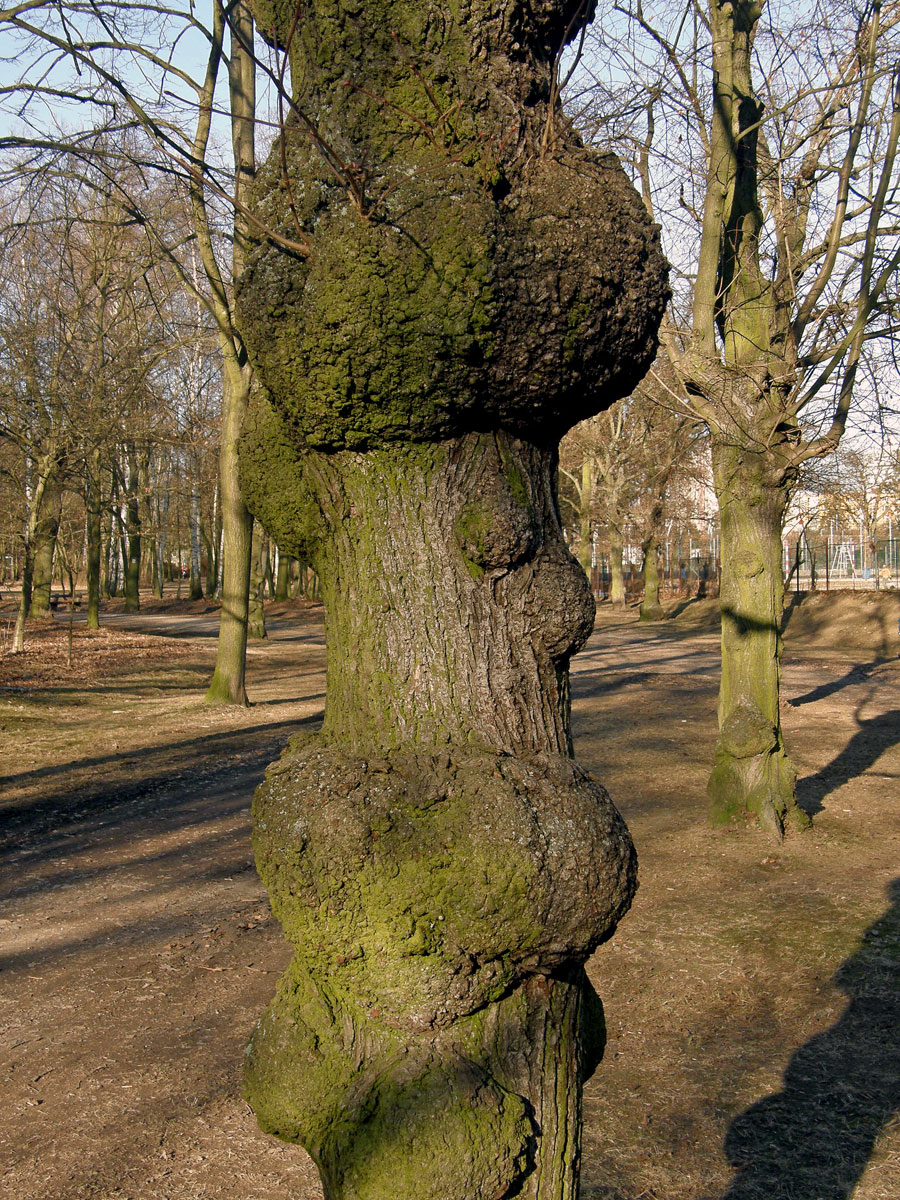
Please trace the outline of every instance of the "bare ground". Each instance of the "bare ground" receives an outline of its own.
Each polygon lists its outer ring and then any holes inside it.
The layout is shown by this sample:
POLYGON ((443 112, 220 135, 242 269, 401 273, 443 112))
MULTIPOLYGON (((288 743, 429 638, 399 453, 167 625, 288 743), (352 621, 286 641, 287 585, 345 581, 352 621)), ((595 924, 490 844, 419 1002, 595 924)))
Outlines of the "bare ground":
MULTIPOLYGON (((693 604, 674 622, 644 627, 601 609, 596 633, 573 667, 578 755, 606 785, 631 826, 641 861, 641 888, 632 911, 589 968, 607 1009, 609 1040, 605 1060, 586 1090, 583 1199, 593 1200, 895 1200, 900 1194, 900 679, 894 596, 801 604, 788 627, 785 724, 814 826, 777 846, 752 827, 709 828, 703 791, 713 748, 718 663, 713 607, 693 604)), ((324 647, 317 609, 276 609, 269 641, 250 652, 251 710, 234 712, 201 703, 214 652, 215 613, 180 606, 142 615, 139 629, 164 629, 166 637, 124 632, 127 619, 113 614, 100 636, 73 628, 71 664, 65 625, 32 630, 29 660, 0 657, 0 1034, 4 1104, 0 1113, 0 1195, 26 1200, 320 1200, 317 1176, 302 1151, 261 1135, 240 1093, 242 1046, 289 956, 250 861, 248 806, 253 787, 297 723, 318 721, 324 698, 324 647)))

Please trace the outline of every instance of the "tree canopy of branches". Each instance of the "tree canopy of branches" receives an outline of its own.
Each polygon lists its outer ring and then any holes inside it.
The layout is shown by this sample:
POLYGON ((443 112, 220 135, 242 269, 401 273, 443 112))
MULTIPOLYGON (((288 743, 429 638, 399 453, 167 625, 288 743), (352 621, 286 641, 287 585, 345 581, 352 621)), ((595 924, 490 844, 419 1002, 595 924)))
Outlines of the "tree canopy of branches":
MULTIPOLYGON (((96 626, 100 583, 100 466, 112 471, 127 515, 123 533, 130 546, 126 596, 136 606, 139 529, 139 477, 167 409, 161 400, 181 334, 171 305, 178 281, 144 234, 114 198, 61 173, 36 196, 29 190, 7 193, 0 269, 3 274, 0 329, 0 435, 17 449, 18 478, 25 482, 24 580, 14 647, 21 649, 35 563, 51 556, 62 489, 74 487, 83 493, 88 544, 87 570, 89 623, 96 626), (122 453, 103 460, 115 444, 122 453)), ((48 571, 43 570, 42 586, 49 586, 48 571)))
POLYGON ((98 172, 169 260, 172 267, 206 307, 215 324, 222 361, 223 394, 220 469, 224 556, 223 603, 216 666, 207 699, 245 705, 244 667, 247 633, 252 521, 240 495, 235 447, 250 393, 251 375, 242 341, 233 319, 233 298, 245 258, 248 233, 246 191, 254 177, 256 130, 262 119, 256 99, 257 58, 252 18, 246 6, 212 0, 206 24, 198 9, 128 2, 74 3, 31 2, 0 11, 0 27, 17 51, 9 63, 11 82, 2 89, 2 106, 8 125, 0 136, 7 174, 18 176, 55 170, 60 155, 65 155, 69 171, 79 162, 85 179, 98 172), (161 177, 184 196, 193 220, 190 237, 159 225, 143 203, 148 179, 161 177))

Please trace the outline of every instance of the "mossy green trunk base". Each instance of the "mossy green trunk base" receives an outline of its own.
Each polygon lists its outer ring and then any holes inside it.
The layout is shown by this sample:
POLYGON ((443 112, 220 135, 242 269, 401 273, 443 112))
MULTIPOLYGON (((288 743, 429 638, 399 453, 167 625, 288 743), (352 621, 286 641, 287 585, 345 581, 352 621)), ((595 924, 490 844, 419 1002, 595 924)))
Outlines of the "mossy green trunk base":
POLYGON ((270 772, 254 801, 254 850, 273 905, 297 954, 250 1043, 246 1091, 264 1129, 305 1145, 321 1169, 326 1196, 357 1200, 416 1198, 487 1200, 513 1193, 541 1200, 575 1199, 581 1082, 596 1066, 603 1044, 602 1009, 578 963, 615 920, 633 890, 633 859, 624 827, 602 790, 570 761, 556 756, 516 758, 452 747, 432 755, 395 753, 375 762, 354 758, 319 738, 298 739, 270 772), (575 847, 550 833, 562 825, 580 830, 575 847))
POLYGON ((558 51, 584 17, 577 4, 474 0, 460 9, 411 0, 352 6, 312 0, 299 23, 289 0, 259 0, 254 9, 264 35, 289 49, 298 105, 332 149, 326 155, 292 123, 258 178, 253 201, 267 227, 311 244, 305 256, 265 240, 248 256, 238 314, 253 364, 270 396, 253 400, 241 444, 241 480, 248 505, 283 552, 313 566, 325 599, 328 682, 323 733, 293 742, 253 801, 257 866, 296 955, 250 1042, 246 1090, 264 1128, 306 1146, 318 1165, 328 1200, 576 1200, 582 1081, 595 1066, 603 1043, 602 1012, 582 966, 626 909, 635 887, 635 860, 626 829, 603 791, 570 757, 568 663, 594 624, 594 604, 585 575, 564 544, 556 496, 556 446, 566 428, 629 391, 649 363, 666 294, 665 268, 645 212, 615 159, 588 151, 561 129, 552 77, 558 51))
POLYGON ((795 801, 796 771, 785 750, 780 723, 780 666, 782 649, 783 583, 781 530, 789 489, 768 484, 764 460, 714 441, 713 464, 722 522, 722 569, 720 598, 722 617, 722 671, 719 700, 719 728, 715 766, 708 782, 712 821, 719 823, 754 813, 762 826, 780 839, 787 823, 803 828, 809 820, 795 801))

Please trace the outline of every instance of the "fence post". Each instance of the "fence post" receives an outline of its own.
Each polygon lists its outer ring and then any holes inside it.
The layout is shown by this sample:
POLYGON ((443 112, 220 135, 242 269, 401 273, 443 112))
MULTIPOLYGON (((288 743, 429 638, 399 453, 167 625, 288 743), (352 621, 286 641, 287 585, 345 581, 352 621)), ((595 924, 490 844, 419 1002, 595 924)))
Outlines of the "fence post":
POLYGON ((826 537, 825 550, 825 589, 827 593, 830 589, 830 573, 829 560, 830 556, 829 541, 826 537))

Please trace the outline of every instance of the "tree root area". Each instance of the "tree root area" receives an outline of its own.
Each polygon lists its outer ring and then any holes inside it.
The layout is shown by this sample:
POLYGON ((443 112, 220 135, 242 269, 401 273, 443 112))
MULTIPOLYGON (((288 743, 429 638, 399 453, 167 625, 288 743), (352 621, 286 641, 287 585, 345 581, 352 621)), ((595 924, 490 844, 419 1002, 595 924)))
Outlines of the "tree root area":
MULTIPOLYGON (((813 824, 776 845, 752 823, 709 826, 705 788, 714 749, 718 646, 714 631, 601 610, 596 631, 573 665, 574 721, 578 758, 607 787, 629 824, 639 855, 641 884, 633 910, 588 966, 606 1010, 608 1041, 604 1062, 586 1088, 582 1200, 850 1200, 896 1200, 900 1185, 900 669, 881 644, 849 650, 809 633, 787 638, 783 717, 788 748, 800 771, 799 797, 813 824)), ((303 1152, 263 1135, 240 1094, 244 1046, 290 955, 250 860, 249 803, 253 789, 292 731, 317 727, 324 698, 324 643, 316 609, 281 607, 249 657, 250 710, 219 709, 201 702, 214 657, 214 620, 186 608, 182 614, 148 612, 107 627, 103 670, 67 664, 67 623, 48 628, 44 653, 13 667, 0 655, 0 1040, 0 1195, 31 1200, 321 1200, 317 1175, 303 1152)))

